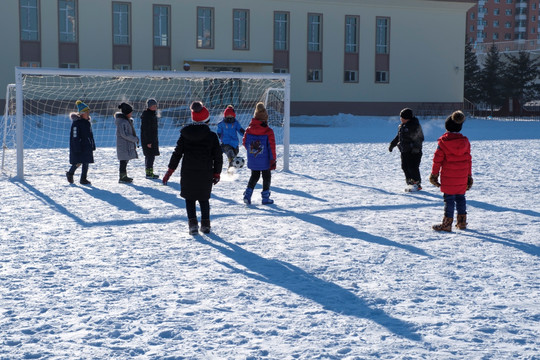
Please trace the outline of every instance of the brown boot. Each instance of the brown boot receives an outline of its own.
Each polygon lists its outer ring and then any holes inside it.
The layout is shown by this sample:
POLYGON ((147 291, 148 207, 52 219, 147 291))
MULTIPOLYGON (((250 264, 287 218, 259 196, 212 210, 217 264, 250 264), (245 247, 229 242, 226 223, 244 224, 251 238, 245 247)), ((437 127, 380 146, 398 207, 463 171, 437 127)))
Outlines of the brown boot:
POLYGON ((201 231, 206 234, 210 233, 211 230, 210 221, 209 219, 201 219, 201 231))
POLYGON ((455 225, 457 229, 464 230, 466 229, 467 222, 466 221, 467 215, 465 214, 461 214, 463 215, 458 214, 457 216, 456 225, 455 225))
POLYGON ((190 218, 192 219, 188 219, 189 233, 191 235, 199 234, 198 233, 198 223, 197 218, 190 218))
POLYGON ((441 224, 435 225, 432 226, 432 229, 436 231, 442 231, 451 232, 452 230, 452 228, 453 218, 451 218, 444 216, 441 224))

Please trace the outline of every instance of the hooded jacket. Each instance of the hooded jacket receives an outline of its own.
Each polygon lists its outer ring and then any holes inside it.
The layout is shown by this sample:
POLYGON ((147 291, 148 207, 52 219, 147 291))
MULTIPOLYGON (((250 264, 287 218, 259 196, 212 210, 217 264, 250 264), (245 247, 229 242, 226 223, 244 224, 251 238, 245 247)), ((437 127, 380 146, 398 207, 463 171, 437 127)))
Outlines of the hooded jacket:
POLYGON ((244 133, 243 144, 247 151, 247 165, 250 170, 269 170, 272 164, 276 159, 276 153, 275 136, 273 131, 266 122, 253 117, 250 124, 244 133))
POLYGON ((173 153, 168 166, 171 169, 176 170, 181 159, 182 160, 181 173, 181 196, 186 199, 191 200, 207 200, 210 198, 212 187, 213 174, 220 174, 222 170, 223 159, 222 152, 216 133, 212 132, 207 124, 203 123, 193 123, 182 128, 180 137, 173 153))
POLYGON ((413 118, 406 122, 399 125, 398 129, 398 133, 391 143, 392 147, 397 146, 401 153, 410 153, 417 154, 422 153, 422 146, 424 139, 422 128, 417 117, 413 117, 413 118))
POLYGON ((440 174, 440 189, 443 193, 453 195, 466 193, 468 176, 472 176, 472 158, 470 152, 470 143, 468 139, 460 133, 452 132, 447 132, 438 139, 438 145, 433 158, 432 174, 440 174))
POLYGON ((116 146, 117 152, 117 156, 118 160, 129 160, 133 159, 138 158, 138 156, 136 148, 139 141, 134 128, 132 119, 128 119, 123 113, 117 112, 115 115, 115 123, 117 128, 116 133, 117 142, 116 146))
POLYGON ((86 120, 81 117, 76 113, 71 113, 70 116, 72 123, 70 133, 70 164, 94 163, 93 151, 96 149, 90 119, 86 120))
POLYGON ((218 123, 217 130, 217 134, 220 139, 222 144, 229 145, 234 148, 238 148, 239 144, 238 134, 244 135, 245 131, 237 120, 235 118, 231 121, 226 118, 218 123))

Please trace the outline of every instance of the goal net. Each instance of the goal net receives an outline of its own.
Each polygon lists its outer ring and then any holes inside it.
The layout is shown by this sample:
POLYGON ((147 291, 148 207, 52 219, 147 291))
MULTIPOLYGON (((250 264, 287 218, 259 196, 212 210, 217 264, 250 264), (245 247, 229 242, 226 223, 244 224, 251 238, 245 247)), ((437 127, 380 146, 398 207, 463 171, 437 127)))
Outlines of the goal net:
MULTIPOLYGON (((191 122, 190 103, 201 100, 211 113, 209 126, 215 131, 218 122, 222 120, 225 108, 230 104, 234 106, 237 119, 244 128, 248 126, 258 101, 264 102, 269 114, 269 124, 275 132, 279 167, 288 172, 289 164, 289 143, 290 79, 288 74, 215 72, 160 72, 66 69, 16 68, 16 83, 14 88, 8 86, 5 113, 3 118, 4 154, 7 160, 4 169, 9 167, 10 152, 16 152, 18 178, 24 178, 24 149, 69 149, 70 113, 77 111, 75 102, 80 99, 89 106, 95 142, 98 147, 115 147, 116 141, 114 116, 120 102, 129 102, 134 108, 133 116, 136 133, 140 136, 140 115, 146 108, 146 100, 153 97, 158 103, 159 133, 160 147, 175 146, 181 127, 191 122)), ((68 155, 62 154, 63 158, 58 160, 59 164, 66 165, 68 155)))

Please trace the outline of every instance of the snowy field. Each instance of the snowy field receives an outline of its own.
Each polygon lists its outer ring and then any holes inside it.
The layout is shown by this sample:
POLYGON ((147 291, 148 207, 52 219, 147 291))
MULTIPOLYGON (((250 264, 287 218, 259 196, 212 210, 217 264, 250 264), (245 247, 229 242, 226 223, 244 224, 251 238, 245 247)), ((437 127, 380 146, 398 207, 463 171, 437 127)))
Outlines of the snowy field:
MULTIPOLYGON (((388 144, 397 132, 398 118, 372 118, 341 115, 333 118, 296 118, 295 123, 331 122, 332 127, 292 127, 290 172, 274 171, 271 190, 275 205, 261 206, 259 185, 248 208, 241 200, 249 175, 246 168, 229 178, 224 172, 211 200, 212 234, 188 236, 185 203, 179 196, 179 170, 173 175, 168 186, 144 178, 144 159, 130 161, 127 172, 135 178, 133 185, 120 185, 114 148, 98 148, 88 176, 94 186, 68 185, 64 175, 69 166, 67 149, 33 149, 26 152, 24 182, 11 179, 16 164, 7 162, 9 172, 0 174, 0 359, 540 359, 540 122, 504 122, 469 119, 462 130, 472 143, 474 187, 467 193, 469 230, 443 234, 432 231, 431 226, 443 220, 442 194, 427 181, 437 138, 444 132, 443 120, 420 119, 426 136, 421 167, 424 190, 418 193, 406 193, 398 152, 388 153, 388 144)), ((172 147, 164 147, 155 167, 160 174, 165 173, 172 147)))

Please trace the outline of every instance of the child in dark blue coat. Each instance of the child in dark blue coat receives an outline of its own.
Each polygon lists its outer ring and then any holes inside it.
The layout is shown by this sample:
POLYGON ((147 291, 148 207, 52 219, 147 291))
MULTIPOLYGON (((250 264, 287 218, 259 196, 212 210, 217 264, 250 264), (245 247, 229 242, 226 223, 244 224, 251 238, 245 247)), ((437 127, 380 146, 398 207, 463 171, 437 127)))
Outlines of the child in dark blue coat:
POLYGON ((227 156, 229 162, 228 167, 229 169, 233 166, 232 162, 239 152, 239 146, 238 133, 242 136, 244 135, 245 131, 236 119, 236 115, 232 105, 228 105, 224 112, 224 119, 218 123, 217 129, 217 133, 220 140, 223 153, 227 156))
POLYGON ((72 123, 70 133, 70 156, 69 156, 71 167, 66 174, 67 180, 71 185, 74 181, 74 174, 78 167, 82 166, 82 170, 80 180, 80 184, 85 185, 91 185, 91 182, 87 178, 89 163, 94 163, 93 152, 96 149, 91 126, 91 119, 89 114, 90 110, 89 107, 80 100, 76 100, 76 104, 78 108, 78 113, 71 113, 70 116, 72 123))

